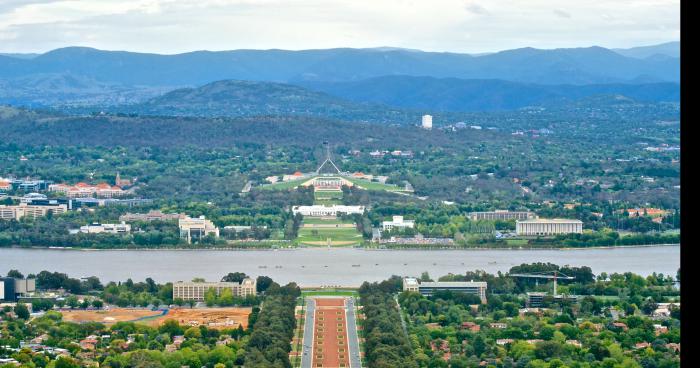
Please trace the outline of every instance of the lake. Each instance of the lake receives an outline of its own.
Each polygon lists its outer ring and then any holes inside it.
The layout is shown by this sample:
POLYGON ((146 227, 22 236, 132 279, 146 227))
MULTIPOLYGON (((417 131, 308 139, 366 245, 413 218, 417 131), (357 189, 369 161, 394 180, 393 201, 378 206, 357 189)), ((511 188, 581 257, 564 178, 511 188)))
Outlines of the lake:
POLYGON ((680 265, 680 246, 656 246, 652 247, 638 247, 562 250, 371 250, 348 248, 312 248, 271 251, 267 250, 83 250, 0 248, 0 273, 4 274, 11 269, 19 269, 23 274, 37 273, 43 270, 63 272, 73 277, 97 276, 104 282, 131 279, 139 282, 150 276, 157 282, 184 281, 199 277, 214 281, 231 272, 243 272, 252 276, 266 275, 281 283, 294 281, 303 286, 320 286, 325 285, 358 286, 364 281, 381 281, 393 275, 418 276, 426 270, 434 278, 450 273, 463 273, 469 270, 484 270, 490 273, 506 272, 513 266, 524 263, 549 262, 561 265, 590 266, 594 273, 633 272, 644 276, 656 272, 674 276, 680 265))

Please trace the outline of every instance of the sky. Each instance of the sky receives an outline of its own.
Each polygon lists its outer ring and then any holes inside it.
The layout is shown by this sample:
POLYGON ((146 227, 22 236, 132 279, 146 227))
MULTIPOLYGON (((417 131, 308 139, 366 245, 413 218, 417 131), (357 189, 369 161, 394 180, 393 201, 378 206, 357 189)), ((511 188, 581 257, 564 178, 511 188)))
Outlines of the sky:
POLYGON ((387 46, 443 52, 481 53, 524 47, 545 48, 601 46, 611 48, 625 48, 680 40, 680 0, 237 0, 0 0, 0 52, 25 53, 44 52, 65 46, 85 46, 108 50, 122 50, 170 54, 198 50, 265 49, 275 48, 292 50, 343 47, 359 48, 387 46))

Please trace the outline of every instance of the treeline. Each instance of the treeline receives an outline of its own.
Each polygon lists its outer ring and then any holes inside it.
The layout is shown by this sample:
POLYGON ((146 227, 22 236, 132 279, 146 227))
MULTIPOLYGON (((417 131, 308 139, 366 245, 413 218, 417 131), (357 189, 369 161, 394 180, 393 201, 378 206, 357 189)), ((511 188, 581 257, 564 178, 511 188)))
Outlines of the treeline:
POLYGON ((584 247, 607 246, 642 245, 667 244, 680 244, 680 233, 655 233, 633 234, 621 236, 616 232, 596 232, 594 233, 573 234, 561 235, 549 239, 541 238, 533 239, 529 242, 534 245, 545 244, 557 244, 570 247, 584 247))
POLYGON ((291 349, 291 341, 293 337, 296 323, 295 314, 296 300, 302 294, 299 288, 294 282, 282 287, 274 283, 268 288, 263 306, 253 326, 253 331, 248 342, 245 355, 245 366, 265 368, 270 367, 283 367, 288 368, 292 367, 289 357, 291 349))
POLYGON ((366 318, 361 320, 365 342, 365 356, 368 366, 380 368, 399 367, 418 367, 413 355, 412 347, 404 330, 397 303, 394 299, 394 293, 401 291, 401 277, 395 276, 388 280, 378 283, 363 283, 359 290, 362 312, 366 318))

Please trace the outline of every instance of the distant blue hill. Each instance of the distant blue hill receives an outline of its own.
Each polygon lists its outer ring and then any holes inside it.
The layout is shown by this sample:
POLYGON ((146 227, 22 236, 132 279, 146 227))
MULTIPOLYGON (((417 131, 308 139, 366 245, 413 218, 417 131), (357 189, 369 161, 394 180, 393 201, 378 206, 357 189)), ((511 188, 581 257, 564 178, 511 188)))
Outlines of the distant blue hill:
POLYGON ((680 42, 676 41, 654 45, 637 47, 625 49, 611 49, 614 51, 624 56, 639 58, 644 58, 664 56, 674 58, 680 58, 680 42))
POLYGON ((665 82, 659 83, 633 84, 616 83, 612 84, 570 85, 549 85, 514 82, 490 79, 467 79, 400 76, 386 76, 351 82, 303 82, 298 84, 304 87, 355 102, 382 104, 401 108, 422 109, 430 111, 484 111, 517 109, 528 106, 543 105, 576 100, 587 97, 599 95, 622 95, 638 101, 655 102, 675 102, 680 100, 680 84, 665 82))
MULTIPOLYGON (((543 84, 588 84, 654 82, 680 82, 680 58, 670 56, 641 58, 623 55, 624 51, 614 51, 600 47, 576 48, 545 50, 530 48, 523 48, 476 56, 465 54, 429 52, 391 48, 359 49, 345 48, 301 51, 269 50, 199 51, 174 55, 165 55, 116 51, 106 51, 81 47, 69 47, 51 51, 31 58, 0 54, 0 79, 10 80, 38 75, 70 74, 76 77, 101 83, 146 86, 198 86, 215 81, 228 79, 285 82, 316 81, 328 82, 355 81, 381 76, 400 75, 471 79, 499 79, 508 81, 543 84)), ((628 51, 636 55, 640 52, 628 51)))

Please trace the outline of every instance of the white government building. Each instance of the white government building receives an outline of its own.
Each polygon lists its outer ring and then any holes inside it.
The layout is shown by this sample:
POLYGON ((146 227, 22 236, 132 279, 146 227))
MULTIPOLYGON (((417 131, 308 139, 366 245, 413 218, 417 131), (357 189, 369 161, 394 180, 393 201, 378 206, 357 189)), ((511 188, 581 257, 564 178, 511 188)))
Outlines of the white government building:
POLYGON ((80 227, 79 231, 82 233, 92 234, 99 233, 124 234, 131 232, 131 225, 122 222, 119 224, 106 224, 94 223, 83 226, 80 227))
POLYGON ((519 235, 533 236, 542 235, 551 235, 575 233, 582 233, 582 221, 574 219, 529 219, 525 220, 518 220, 516 223, 516 234, 519 235))
POLYGON ((320 205, 315 205, 307 206, 301 205, 303 206, 293 206, 292 209, 293 215, 299 213, 304 216, 316 217, 335 216, 339 214, 360 214, 364 213, 365 206, 357 206, 335 205, 330 206, 320 205))
POLYGON ((404 220, 403 216, 393 216, 392 221, 382 221, 382 229, 386 231, 386 230, 390 230, 394 228, 414 228, 414 220, 404 220))

